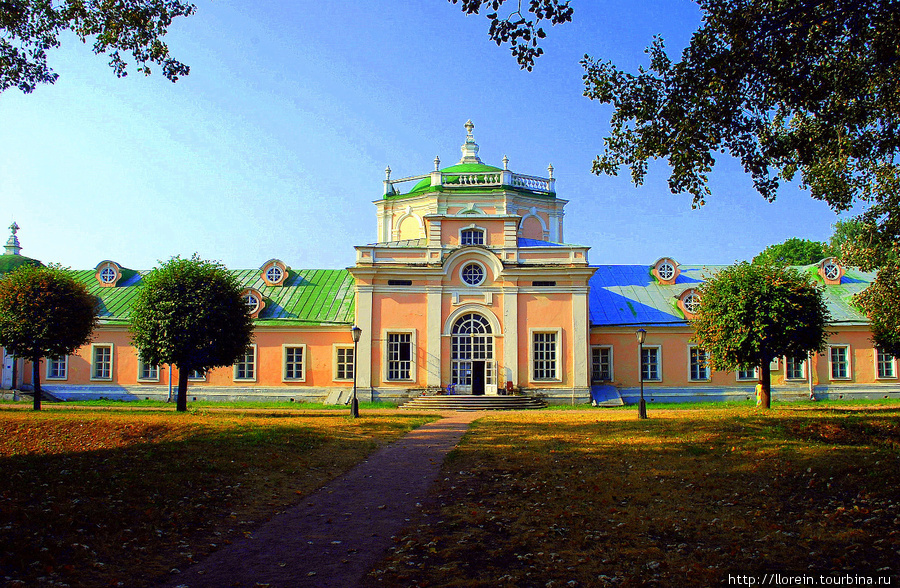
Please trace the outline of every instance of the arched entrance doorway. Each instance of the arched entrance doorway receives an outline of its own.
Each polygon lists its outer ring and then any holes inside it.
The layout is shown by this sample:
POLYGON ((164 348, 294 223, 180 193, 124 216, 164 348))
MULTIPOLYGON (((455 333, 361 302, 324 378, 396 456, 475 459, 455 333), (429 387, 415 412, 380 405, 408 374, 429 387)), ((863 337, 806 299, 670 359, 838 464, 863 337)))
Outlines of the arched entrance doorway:
POLYGON ((451 333, 451 382, 459 393, 479 395, 497 393, 496 378, 496 368, 494 360, 494 339, 490 324, 484 316, 476 313, 468 313, 459 317, 453 325, 451 333))

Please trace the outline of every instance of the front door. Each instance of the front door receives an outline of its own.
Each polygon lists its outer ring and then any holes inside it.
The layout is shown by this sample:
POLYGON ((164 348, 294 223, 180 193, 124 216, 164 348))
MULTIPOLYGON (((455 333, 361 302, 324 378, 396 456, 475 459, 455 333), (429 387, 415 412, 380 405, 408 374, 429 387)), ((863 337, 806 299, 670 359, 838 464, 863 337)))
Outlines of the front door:
POLYGON ((470 313, 462 316, 455 322, 452 329, 451 352, 451 381, 458 393, 480 395, 487 393, 496 394, 495 368, 493 358, 493 337, 490 325, 485 317, 476 313, 470 313))

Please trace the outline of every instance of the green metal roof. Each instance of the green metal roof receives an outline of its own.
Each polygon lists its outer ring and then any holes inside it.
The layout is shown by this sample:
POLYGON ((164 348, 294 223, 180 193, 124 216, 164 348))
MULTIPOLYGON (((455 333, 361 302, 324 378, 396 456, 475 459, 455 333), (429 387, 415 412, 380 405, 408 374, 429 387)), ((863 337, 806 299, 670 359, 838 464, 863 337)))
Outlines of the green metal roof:
MULTIPOLYGON (((348 270, 289 270, 289 276, 283 285, 269 286, 263 281, 260 269, 231 270, 243 287, 256 289, 262 295, 265 305, 255 322, 260 326, 309 326, 339 324, 348 325, 354 321, 354 281, 348 270)), ((107 324, 127 324, 133 303, 142 285, 142 277, 150 272, 123 269, 123 277, 115 287, 101 287, 95 277, 95 270, 82 270, 72 271, 73 277, 87 286, 89 292, 100 299, 100 321, 107 324)))
POLYGON ((3 275, 23 265, 42 265, 40 261, 22 255, 4 254, 0 256, 0 275, 3 275))

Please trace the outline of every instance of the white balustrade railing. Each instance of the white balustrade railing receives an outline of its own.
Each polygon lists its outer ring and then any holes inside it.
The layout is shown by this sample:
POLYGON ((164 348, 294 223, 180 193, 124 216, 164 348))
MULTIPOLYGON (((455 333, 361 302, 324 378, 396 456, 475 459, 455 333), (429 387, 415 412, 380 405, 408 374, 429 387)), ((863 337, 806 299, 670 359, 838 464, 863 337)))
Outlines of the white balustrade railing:
POLYGON ((517 188, 522 188, 534 191, 554 193, 554 178, 549 179, 517 174, 504 170, 496 172, 470 173, 456 173, 434 172, 430 174, 408 177, 395 180, 385 179, 384 186, 386 195, 403 193, 397 188, 398 184, 430 178, 432 187, 438 185, 468 187, 496 187, 507 185, 517 188))

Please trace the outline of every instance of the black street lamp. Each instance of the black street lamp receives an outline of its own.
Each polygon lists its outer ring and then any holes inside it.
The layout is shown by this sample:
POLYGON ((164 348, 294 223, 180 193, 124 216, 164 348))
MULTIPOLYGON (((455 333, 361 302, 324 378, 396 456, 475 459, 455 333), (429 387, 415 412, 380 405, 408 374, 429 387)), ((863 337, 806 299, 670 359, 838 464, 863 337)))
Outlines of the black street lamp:
POLYGON ((643 360, 643 345, 646 336, 646 332, 642 327, 636 331, 636 335, 639 346, 639 370, 640 390, 639 413, 639 419, 648 419, 645 400, 644 397, 643 360))
POLYGON ((351 333, 354 344, 353 365, 353 389, 351 401, 351 418, 359 418, 359 411, 357 393, 357 355, 358 343, 361 337, 362 329, 355 325, 351 329, 351 333))

